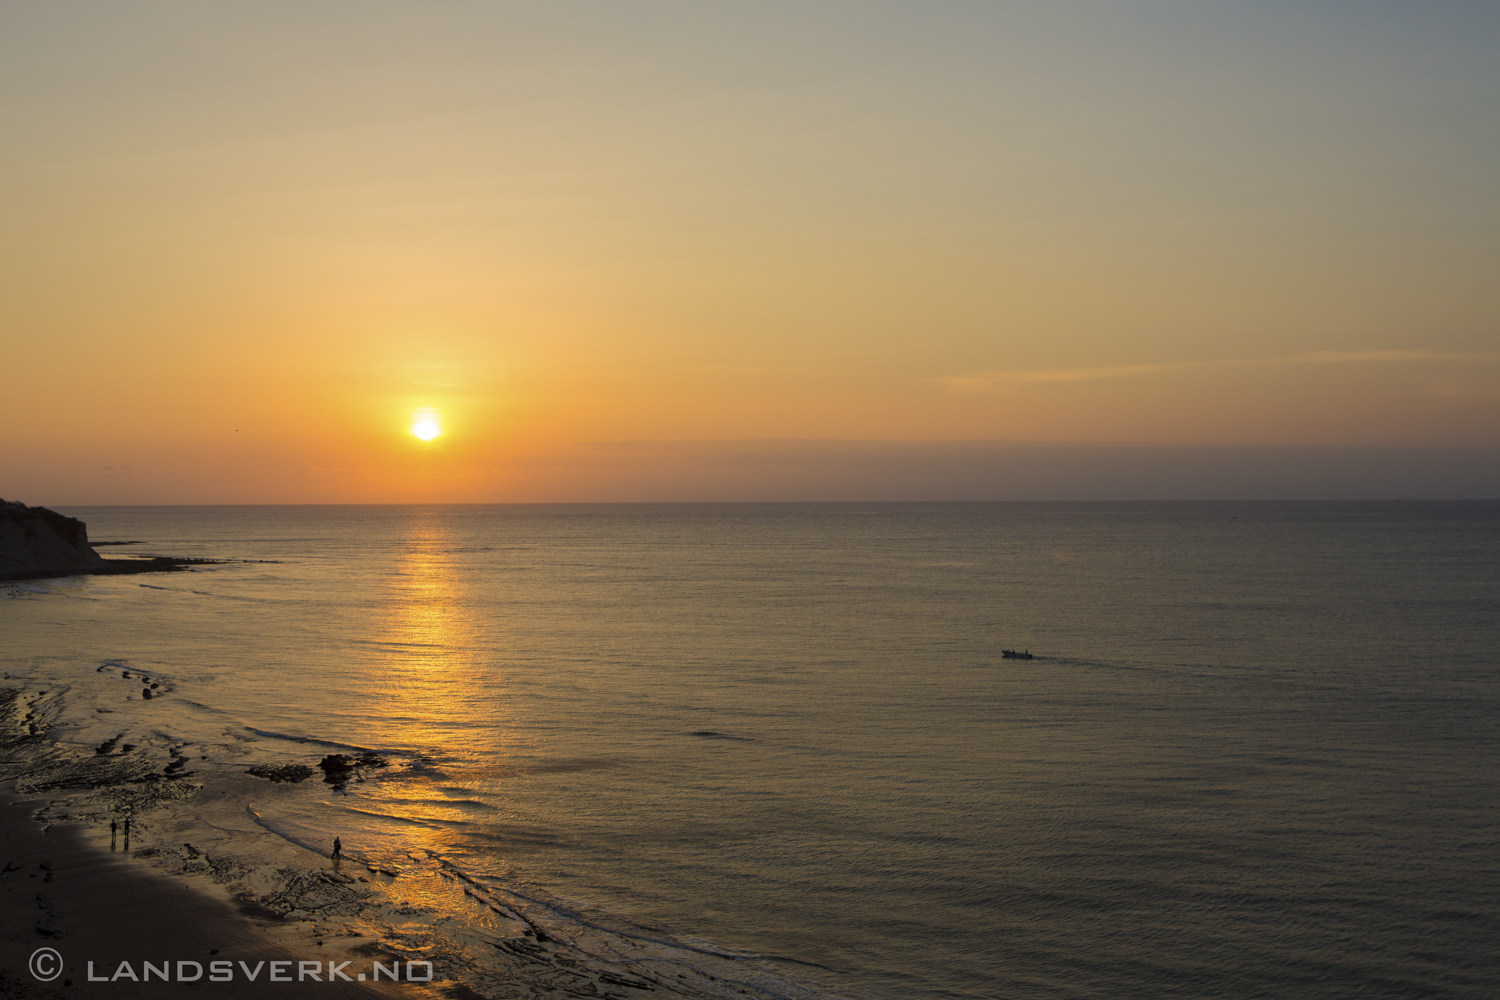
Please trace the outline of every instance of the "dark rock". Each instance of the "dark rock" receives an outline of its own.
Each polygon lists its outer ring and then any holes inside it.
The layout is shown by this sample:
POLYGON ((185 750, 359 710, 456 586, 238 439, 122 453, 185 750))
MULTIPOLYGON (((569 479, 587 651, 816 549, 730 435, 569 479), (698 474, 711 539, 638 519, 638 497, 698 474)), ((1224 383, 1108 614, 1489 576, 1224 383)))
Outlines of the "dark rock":
POLYGON ((311 768, 305 765, 292 764, 279 766, 265 765, 257 765, 248 769, 249 774, 276 782, 297 783, 307 779, 313 772, 311 768))
POLYGON ((317 766, 329 774, 344 773, 353 769, 355 765, 350 758, 342 754, 331 754, 324 757, 317 766))
POLYGON ((0 500, 0 578, 19 578, 35 572, 97 569, 106 563, 88 544, 86 524, 78 519, 70 518, 43 507, 29 507, 20 503, 0 500))
POLYGON ((385 768, 389 762, 375 751, 363 751, 356 758, 341 754, 332 754, 325 756, 317 766, 325 772, 325 782, 337 785, 342 785, 355 776, 358 770, 366 768, 385 768))

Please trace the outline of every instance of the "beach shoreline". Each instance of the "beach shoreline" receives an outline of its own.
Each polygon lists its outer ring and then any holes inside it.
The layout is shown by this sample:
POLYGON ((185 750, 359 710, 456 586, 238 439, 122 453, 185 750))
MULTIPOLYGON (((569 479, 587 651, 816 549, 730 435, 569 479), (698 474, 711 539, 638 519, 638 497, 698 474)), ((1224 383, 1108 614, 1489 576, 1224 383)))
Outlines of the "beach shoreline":
MULTIPOLYGON (((52 741, 48 731, 65 715, 69 687, 0 690, 0 940, 0 994, 60 998, 81 989, 99 997, 172 996, 210 987, 244 995, 445 997, 451 1000, 588 997, 611 1000, 674 996, 721 1000, 728 997, 821 998, 829 995, 744 966, 745 956, 620 925, 603 926, 557 901, 482 880, 439 856, 417 851, 400 860, 369 855, 347 844, 342 859, 329 859, 319 833, 281 826, 262 816, 263 804, 352 777, 336 767, 317 782, 305 764, 267 768, 225 749, 199 743, 191 754, 163 731, 139 745, 112 738, 94 748, 52 741)), ((358 764, 396 771, 372 753, 358 764)))
MULTIPOLYGON (((116 851, 92 843, 109 836, 75 821, 40 824, 33 817, 48 799, 21 795, 8 786, 0 791, 0 933, 5 953, 0 965, 0 993, 22 997, 100 996, 113 997, 202 995, 205 987, 225 996, 274 995, 292 997, 432 997, 444 995, 418 985, 329 980, 328 965, 347 962, 343 974, 372 967, 372 950, 344 945, 337 940, 303 940, 308 934, 234 904, 201 875, 167 874, 129 858, 119 837, 116 851), (46 947, 55 950, 58 960, 37 953, 46 947)), ((138 834, 135 849, 155 846, 138 834)), ((388 969, 394 958, 383 956, 388 969)))

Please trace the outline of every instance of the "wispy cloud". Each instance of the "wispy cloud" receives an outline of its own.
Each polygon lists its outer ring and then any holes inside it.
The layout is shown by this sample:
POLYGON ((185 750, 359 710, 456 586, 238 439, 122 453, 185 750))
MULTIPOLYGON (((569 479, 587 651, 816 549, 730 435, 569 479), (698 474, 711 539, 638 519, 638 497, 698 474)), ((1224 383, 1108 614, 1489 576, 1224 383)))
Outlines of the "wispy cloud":
POLYGON ((1009 386, 1040 383, 1093 381, 1178 371, 1249 367, 1437 361, 1469 361, 1492 362, 1500 360, 1500 353, 1467 353, 1414 350, 1383 349, 1362 351, 1317 351, 1272 358, 1137 364, 1058 369, 989 370, 960 376, 950 376, 940 380, 956 391, 974 393, 995 392, 1009 386))

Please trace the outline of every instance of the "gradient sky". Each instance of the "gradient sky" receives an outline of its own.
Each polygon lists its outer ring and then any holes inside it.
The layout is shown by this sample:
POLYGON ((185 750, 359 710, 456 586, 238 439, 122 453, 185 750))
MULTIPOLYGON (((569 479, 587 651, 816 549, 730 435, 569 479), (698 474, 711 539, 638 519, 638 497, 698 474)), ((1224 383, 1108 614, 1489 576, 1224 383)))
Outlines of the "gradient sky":
POLYGON ((1495 458, 1500 445, 1500 6, 1492 2, 740 2, 10 2, 0 5, 0 385, 0 495, 33 503, 331 502, 894 497, 908 477, 928 477, 909 495, 999 496, 969 473, 1013 445, 1083 456, 1094 443, 1235 453, 1445 455, 1454 470, 1495 458), (437 412, 446 433, 425 444, 408 431, 418 410, 437 412), (745 465, 744 455, 781 455, 775 476, 745 465), (839 480, 839 455, 880 474, 839 480))

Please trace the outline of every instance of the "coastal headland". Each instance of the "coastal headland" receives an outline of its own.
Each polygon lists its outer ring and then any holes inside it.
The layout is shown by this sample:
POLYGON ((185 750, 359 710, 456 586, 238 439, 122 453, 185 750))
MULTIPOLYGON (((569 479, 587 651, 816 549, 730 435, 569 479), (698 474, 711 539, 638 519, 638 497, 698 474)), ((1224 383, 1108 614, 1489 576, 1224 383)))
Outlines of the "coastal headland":
POLYGON ((19 502, 0 500, 0 582, 84 575, 108 575, 180 571, 192 565, 213 562, 205 559, 157 556, 108 560, 99 555, 89 541, 85 522, 42 507, 31 507, 19 502))

